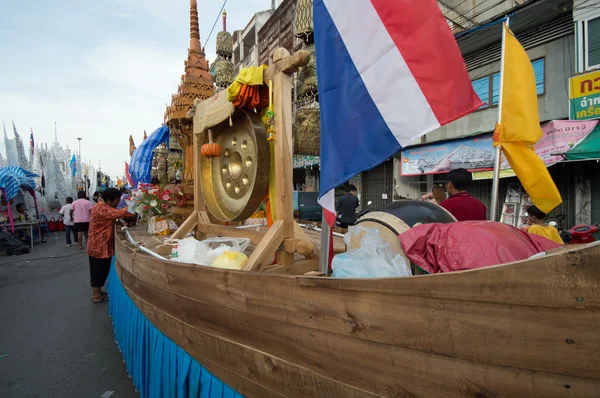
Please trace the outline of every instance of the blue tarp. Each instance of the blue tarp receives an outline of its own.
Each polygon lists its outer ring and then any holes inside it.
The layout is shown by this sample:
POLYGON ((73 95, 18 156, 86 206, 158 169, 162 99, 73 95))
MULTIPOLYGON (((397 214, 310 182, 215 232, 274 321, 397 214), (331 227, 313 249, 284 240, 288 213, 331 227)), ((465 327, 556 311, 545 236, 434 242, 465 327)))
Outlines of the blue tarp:
POLYGON ((174 397, 181 398, 193 397, 206 398, 244 398, 240 394, 222 382, 203 367, 183 349, 176 344, 153 325, 142 313, 128 295, 123 286, 115 269, 114 259, 108 279, 107 290, 110 296, 109 305, 109 313, 112 318, 115 338, 127 366, 127 370, 142 398, 170 398, 174 397))
POLYGON ((169 129, 165 124, 152 133, 133 153, 129 167, 129 172, 135 188, 140 183, 150 183, 151 179, 151 169, 154 149, 160 144, 165 143, 168 147, 169 141, 169 129))
POLYGON ((10 166, 12 167, 5 167, 0 169, 0 188, 4 189, 6 193, 6 200, 8 201, 16 197, 21 187, 33 191, 35 190, 36 186, 35 182, 33 178, 39 176, 36 174, 19 167, 10 166))

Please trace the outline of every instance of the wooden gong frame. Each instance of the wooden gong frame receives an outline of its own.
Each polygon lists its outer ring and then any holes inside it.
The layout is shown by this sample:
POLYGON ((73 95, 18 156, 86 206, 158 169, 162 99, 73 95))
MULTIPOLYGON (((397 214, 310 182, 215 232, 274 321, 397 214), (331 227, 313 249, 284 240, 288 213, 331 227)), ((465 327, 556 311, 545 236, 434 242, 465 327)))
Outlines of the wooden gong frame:
MULTIPOLYGON (((293 199, 292 134, 291 74, 299 68, 307 65, 310 59, 310 54, 302 49, 291 56, 285 48, 277 48, 273 55, 273 64, 264 70, 263 77, 265 84, 271 79, 273 83, 273 104, 275 116, 275 132, 274 149, 276 176, 275 180, 276 196, 276 216, 273 224, 265 234, 248 229, 240 229, 211 223, 207 213, 201 184, 197 180, 194 185, 194 211, 184 222, 172 236, 173 239, 180 239, 195 230, 196 239, 204 239, 207 234, 221 236, 249 238, 256 247, 243 269, 249 271, 261 271, 273 261, 273 253, 277 253, 277 264, 287 266, 294 264, 294 254, 298 253, 309 259, 319 259, 319 252, 307 235, 293 219, 293 199)), ((197 174, 200 167, 201 147, 206 131, 193 132, 194 169, 197 174)))

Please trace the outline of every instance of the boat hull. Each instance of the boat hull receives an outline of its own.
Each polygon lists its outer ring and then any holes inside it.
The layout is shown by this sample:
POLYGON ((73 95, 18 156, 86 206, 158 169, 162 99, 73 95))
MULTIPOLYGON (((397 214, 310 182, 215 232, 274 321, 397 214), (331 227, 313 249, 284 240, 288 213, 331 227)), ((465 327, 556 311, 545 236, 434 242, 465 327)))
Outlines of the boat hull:
POLYGON ((525 396, 556 397, 573 396, 600 396, 600 245, 527 261, 469 271, 404 278, 368 279, 361 280, 321 278, 223 270, 159 260, 136 252, 124 242, 117 238, 117 273, 131 299, 153 324, 222 381, 247 397, 348 397, 525 396))

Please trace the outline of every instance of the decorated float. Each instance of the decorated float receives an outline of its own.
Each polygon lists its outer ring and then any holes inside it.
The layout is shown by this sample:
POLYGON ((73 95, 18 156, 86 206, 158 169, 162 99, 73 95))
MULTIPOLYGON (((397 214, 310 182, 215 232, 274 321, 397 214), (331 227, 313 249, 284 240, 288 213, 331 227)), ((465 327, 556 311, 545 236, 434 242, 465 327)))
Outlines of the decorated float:
MULTIPOLYGON (((281 47, 274 52, 272 66, 243 70, 232 86, 208 99, 194 101, 192 142, 186 154, 193 157, 193 211, 168 240, 119 227, 114 265, 109 278, 110 310, 117 340, 135 384, 142 396, 279 397, 475 396, 529 396, 552 397, 598 395, 600 363, 598 331, 600 298, 600 245, 572 246, 543 252, 531 259, 464 271, 405 277, 349 279, 329 277, 318 272, 321 235, 317 230, 306 230, 294 221, 292 207, 292 137, 291 74, 310 63, 310 53, 303 50, 291 55, 281 47), (205 242, 216 237, 240 242, 242 256, 225 252, 225 264, 185 262, 173 257, 182 242, 205 242), (231 227, 249 218, 265 199, 268 226, 231 227)), ((400 253, 397 237, 420 224, 454 225, 454 218, 441 208, 427 202, 407 201, 366 215, 358 224, 379 232, 400 253)), ((346 244, 336 236, 332 243, 334 253, 346 252, 346 244)), ((349 251, 361 244, 348 239, 349 251)))

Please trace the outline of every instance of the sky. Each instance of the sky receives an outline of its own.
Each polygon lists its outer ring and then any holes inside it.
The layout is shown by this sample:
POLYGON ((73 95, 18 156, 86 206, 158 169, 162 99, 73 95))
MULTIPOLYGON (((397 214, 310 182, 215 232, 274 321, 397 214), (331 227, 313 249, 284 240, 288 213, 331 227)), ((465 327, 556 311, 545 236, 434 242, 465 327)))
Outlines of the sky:
MULTIPOLYGON (((59 144, 77 150, 77 137, 83 138, 81 145, 82 157, 115 178, 124 174, 124 162, 129 160, 129 134, 133 135, 136 145, 140 145, 145 129, 149 135, 162 124, 165 108, 180 81, 189 45, 189 0, 2 0, 0 4, 0 13, 3 17, 0 26, 0 120, 5 122, 11 139, 13 120, 24 142, 29 142, 29 130, 33 127, 35 143, 54 141, 54 125, 56 121, 59 144)), ((200 36, 209 60, 214 60, 216 32, 222 28, 219 12, 224 0, 198 0, 200 36), (205 42, 218 15, 219 20, 211 37, 205 42)), ((226 0, 228 32, 244 28, 255 12, 271 8, 271 0, 226 0)), ((0 151, 5 155, 4 141, 0 138, 0 151)))

